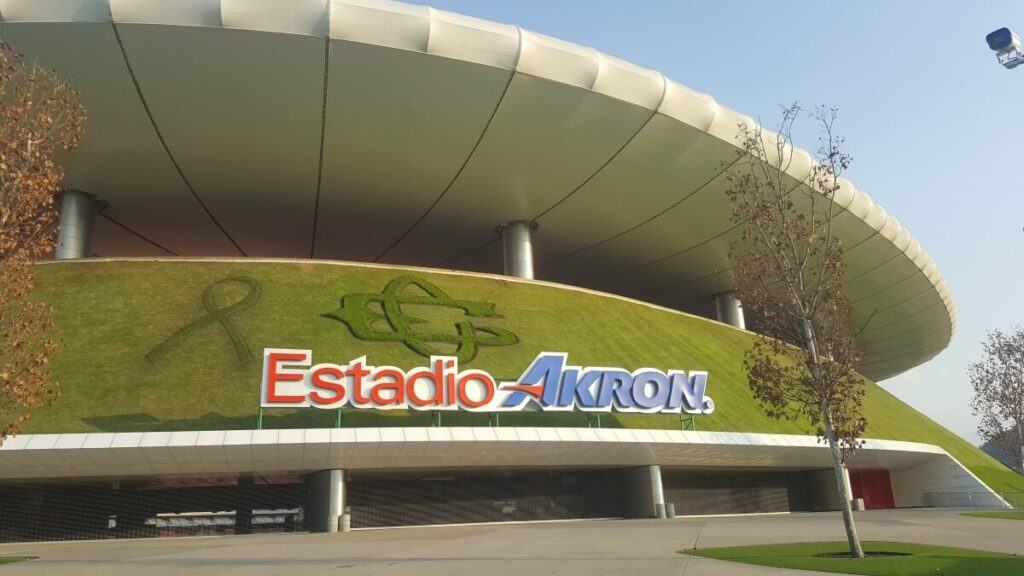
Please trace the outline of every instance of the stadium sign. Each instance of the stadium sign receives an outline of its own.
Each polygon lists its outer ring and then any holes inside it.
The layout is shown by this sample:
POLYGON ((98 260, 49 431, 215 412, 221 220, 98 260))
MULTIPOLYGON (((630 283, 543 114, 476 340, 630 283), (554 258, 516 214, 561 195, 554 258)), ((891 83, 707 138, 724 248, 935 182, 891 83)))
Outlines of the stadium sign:
POLYGON ((521 411, 531 404, 545 411, 569 411, 606 412, 711 414, 714 410, 714 401, 706 395, 707 372, 641 368, 631 372, 618 368, 569 366, 567 353, 542 351, 516 381, 500 381, 485 370, 461 369, 457 356, 431 356, 428 366, 405 370, 392 366, 372 366, 364 355, 343 365, 328 363, 313 364, 311 350, 269 348, 264 350, 260 406, 264 408, 288 408, 311 407, 326 409, 346 407, 373 409, 460 410, 479 412, 521 411))

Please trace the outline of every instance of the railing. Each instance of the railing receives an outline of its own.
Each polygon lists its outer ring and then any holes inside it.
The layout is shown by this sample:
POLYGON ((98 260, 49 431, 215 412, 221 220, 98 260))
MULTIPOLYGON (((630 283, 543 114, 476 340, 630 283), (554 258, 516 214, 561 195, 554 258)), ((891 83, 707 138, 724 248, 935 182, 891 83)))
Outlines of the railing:
POLYGON ((1024 492, 1005 492, 997 493, 977 491, 951 491, 947 492, 927 492, 923 494, 923 501, 925 506, 939 508, 969 508, 992 509, 1005 509, 1007 503, 1017 508, 1024 508, 1024 492))
MULTIPOLYGON (((602 412, 591 412, 575 411, 580 425, 584 424, 589 428, 602 428, 602 412)), ((697 422, 695 416, 691 414, 681 413, 678 417, 678 430, 697 431, 697 422)), ((449 426, 443 417, 444 411, 430 411, 430 427, 438 427, 449 426)), ((501 427, 501 412, 486 413, 486 425, 490 427, 501 427)), ((265 411, 263 407, 258 407, 255 419, 256 429, 260 430, 264 429, 264 419, 265 411)), ((333 423, 334 428, 343 428, 343 409, 334 410, 333 423)), ((563 426, 568 425, 563 420, 550 425, 563 426)), ((534 426, 543 424, 533 423, 534 426)), ((272 428, 279 428, 277 425, 272 428)))

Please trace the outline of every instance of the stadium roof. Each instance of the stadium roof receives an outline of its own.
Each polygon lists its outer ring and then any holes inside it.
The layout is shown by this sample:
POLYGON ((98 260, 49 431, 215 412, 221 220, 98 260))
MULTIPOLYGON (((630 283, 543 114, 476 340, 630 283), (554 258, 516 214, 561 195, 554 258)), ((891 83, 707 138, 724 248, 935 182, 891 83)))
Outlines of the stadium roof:
MULTIPOLYGON (((511 220, 536 220, 535 254, 539 278, 606 291, 677 308, 692 309, 730 286, 727 250, 737 233, 724 192, 729 162, 735 159, 739 126, 753 121, 664 76, 596 51, 521 29, 415 5, 359 0, 190 0, 0 0, 0 36, 21 52, 57 70, 81 91, 90 117, 85 142, 68 159, 67 187, 97 194, 110 203, 97 225, 94 250, 100 256, 264 256, 371 261, 500 272, 502 259, 496 226, 511 220)), ((845 210, 836 226, 847 251, 847 284, 859 321, 873 317, 861 339, 867 354, 861 371, 878 380, 921 364, 947 346, 956 327, 955 302, 935 263, 899 221, 847 181, 836 198, 845 210)), ((798 149, 787 172, 795 187, 805 180, 812 164, 809 154, 798 149)))

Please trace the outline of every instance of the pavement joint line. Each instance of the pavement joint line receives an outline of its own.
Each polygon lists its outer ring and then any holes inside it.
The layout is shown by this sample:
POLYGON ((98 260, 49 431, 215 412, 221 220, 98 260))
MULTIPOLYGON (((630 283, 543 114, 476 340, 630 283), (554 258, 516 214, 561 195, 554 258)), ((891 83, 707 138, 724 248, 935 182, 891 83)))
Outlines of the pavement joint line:
POLYGON ((773 516, 790 515, 794 513, 790 511, 782 511, 780 512, 763 512, 741 513, 719 514, 691 515, 677 515, 671 519, 692 519, 715 518, 746 517, 773 516))
POLYGON ((385 530, 398 530, 428 528, 445 528, 454 527, 487 526, 523 525, 546 524, 573 523, 592 522, 616 520, 622 520, 625 518, 619 517, 601 517, 599 518, 585 518, 563 519, 508 521, 477 522, 446 524, 433 524, 398 526, 386 526, 372 527, 352 528, 352 532, 374 531, 385 530))
MULTIPOLYGON (((86 541, 56 542, 62 546, 39 547, 37 543, 14 543, 0 550, 0 555, 37 556, 35 560, 10 567, 10 572, 59 576, 92 573, 114 576, 141 574, 190 574, 196 571, 218 571, 220 576, 295 575, 343 570, 353 574, 389 573, 395 576, 452 576, 462 574, 499 573, 513 561, 522 562, 523 571, 571 576, 619 576, 627 572, 690 576, 751 574, 779 576, 817 573, 753 566, 696 556, 695 551, 685 549, 687 540, 710 547, 782 543, 781 539, 814 541, 839 540, 842 525, 837 512, 763 516, 759 518, 705 518, 689 523, 667 523, 654 519, 617 523, 577 521, 547 527, 546 523, 526 522, 519 526, 490 525, 480 530, 474 523, 453 531, 378 531, 356 535, 296 533, 247 535, 240 538, 209 536, 139 540, 102 540, 115 545, 101 547, 86 541), (300 539, 284 539, 280 536, 296 536, 300 539)), ((862 539, 964 547, 1017 554, 1024 552, 1024 523, 997 524, 958 516, 959 509, 909 509, 860 512, 862 539)))
POLYGON ((700 538, 704 530, 707 525, 707 522, 702 522, 695 537, 691 550, 697 550, 700 538))

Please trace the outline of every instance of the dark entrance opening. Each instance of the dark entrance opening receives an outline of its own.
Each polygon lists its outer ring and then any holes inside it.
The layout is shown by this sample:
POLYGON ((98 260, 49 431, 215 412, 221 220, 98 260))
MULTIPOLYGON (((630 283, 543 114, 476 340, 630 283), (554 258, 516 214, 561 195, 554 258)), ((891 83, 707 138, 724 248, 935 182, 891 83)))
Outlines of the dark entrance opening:
MULTIPOLYGON (((59 540, 237 534, 308 531, 311 506, 316 505, 304 476, 281 472, 275 475, 249 476, 173 477, 111 481, 0 485, 0 541, 59 540)), ((477 470, 357 471, 347 476, 345 496, 353 528, 440 524, 624 517, 648 505, 653 509, 649 467, 577 469, 572 468, 477 470)), ((758 469, 673 469, 661 467, 662 483, 666 503, 673 503, 676 515, 729 514, 797 511, 809 511, 809 487, 830 485, 831 471, 785 471, 758 469)), ((892 507, 892 493, 887 471, 853 471, 851 479, 856 497, 864 497, 868 508, 892 507)))
POLYGON ((807 473, 802 471, 786 472, 724 470, 720 471, 686 470, 673 470, 662 468, 662 481, 666 504, 670 502, 674 504, 676 515, 729 514, 801 511, 809 510, 807 473))
POLYGON ((850 470, 850 481, 853 497, 864 499, 865 509, 890 509, 895 507, 889 470, 850 470))
POLYGON ((306 486, 296 474, 249 477, 176 477, 145 480, 83 483, 40 483, 29 485, 0 485, 0 542, 156 537, 305 531, 304 510, 307 498, 306 486))
POLYGON ((395 474, 353 474, 347 485, 347 502, 351 508, 353 528, 416 525, 614 517, 621 515, 622 501, 618 471, 544 470, 540 471, 464 472, 430 472, 395 474))

